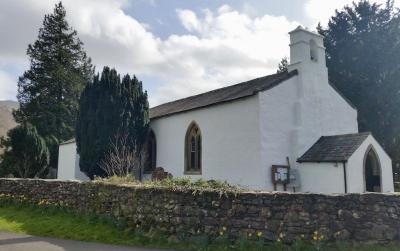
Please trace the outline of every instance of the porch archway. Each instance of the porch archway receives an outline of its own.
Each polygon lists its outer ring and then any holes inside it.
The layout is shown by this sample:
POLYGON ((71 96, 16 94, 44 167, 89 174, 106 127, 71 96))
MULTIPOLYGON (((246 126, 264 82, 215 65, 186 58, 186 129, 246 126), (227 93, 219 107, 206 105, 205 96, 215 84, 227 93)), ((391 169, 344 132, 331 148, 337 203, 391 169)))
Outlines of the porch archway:
POLYGON ((364 159, 364 183, 365 191, 368 192, 381 192, 382 190, 382 174, 380 162, 377 154, 374 148, 373 148, 371 144, 367 149, 364 159))

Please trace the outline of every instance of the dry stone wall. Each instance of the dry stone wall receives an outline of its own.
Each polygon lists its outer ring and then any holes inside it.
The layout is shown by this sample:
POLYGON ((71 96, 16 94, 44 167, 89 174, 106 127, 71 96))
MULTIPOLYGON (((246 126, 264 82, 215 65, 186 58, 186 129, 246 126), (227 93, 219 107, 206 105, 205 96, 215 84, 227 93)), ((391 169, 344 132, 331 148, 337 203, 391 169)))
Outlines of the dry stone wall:
POLYGON ((66 205, 74 209, 84 212, 92 212, 100 214, 109 214, 125 221, 132 226, 139 225, 144 228, 154 228, 169 235, 210 236, 217 236, 222 232, 233 238, 238 238, 242 236, 259 236, 268 240, 274 240, 281 238, 289 243, 295 239, 311 239, 314 231, 324 235, 324 239, 333 240, 342 239, 358 241, 384 242, 400 240, 400 194, 352 194, 338 195, 273 193, 265 192, 242 192, 237 194, 231 193, 222 196, 216 191, 205 191, 201 193, 193 191, 175 191, 165 188, 147 188, 136 186, 126 186, 87 182, 63 181, 52 180, 0 179, 0 194, 6 194, 16 196, 24 196, 35 202, 43 200, 66 205))

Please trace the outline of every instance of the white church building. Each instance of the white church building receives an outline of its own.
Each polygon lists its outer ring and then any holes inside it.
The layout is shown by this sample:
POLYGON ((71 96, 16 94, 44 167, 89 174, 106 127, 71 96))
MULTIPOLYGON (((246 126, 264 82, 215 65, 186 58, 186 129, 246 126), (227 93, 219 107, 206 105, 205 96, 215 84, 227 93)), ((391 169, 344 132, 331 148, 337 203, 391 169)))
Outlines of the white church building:
MULTIPOLYGON (((220 180, 250 188, 271 191, 284 191, 330 193, 379 192, 394 192, 391 159, 371 134, 366 132, 358 133, 357 109, 329 82, 322 36, 300 27, 290 32, 290 64, 287 72, 267 76, 156 106, 150 109, 150 130, 148 143, 149 159, 144 172, 145 177, 151 176, 151 171, 160 166, 174 177, 184 177, 220 180)), ((79 170, 75 142, 71 140, 60 145, 58 179, 87 179, 79 170)))

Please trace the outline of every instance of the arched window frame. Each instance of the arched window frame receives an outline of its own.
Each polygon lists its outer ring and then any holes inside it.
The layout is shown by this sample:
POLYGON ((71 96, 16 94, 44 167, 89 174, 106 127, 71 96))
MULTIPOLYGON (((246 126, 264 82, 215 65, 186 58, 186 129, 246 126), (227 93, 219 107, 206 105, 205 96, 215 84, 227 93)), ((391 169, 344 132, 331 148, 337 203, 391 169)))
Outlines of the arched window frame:
POLYGON ((378 192, 382 192, 382 167, 381 162, 377 153, 375 149, 372 145, 369 145, 365 152, 365 153, 363 161, 363 170, 364 192, 367 192, 367 188, 366 173, 366 162, 368 157, 368 153, 373 152, 374 155, 379 169, 380 175, 379 173, 380 179, 380 191, 378 192))
POLYGON ((193 121, 189 126, 186 132, 185 139, 185 150, 184 154, 185 158, 185 168, 184 173, 191 175, 198 175, 202 173, 202 137, 200 128, 197 123, 193 121))
POLYGON ((157 144, 156 137, 154 131, 150 129, 148 135, 146 145, 147 154, 149 154, 146 157, 146 162, 145 166, 144 173, 150 173, 155 170, 157 162, 157 144))

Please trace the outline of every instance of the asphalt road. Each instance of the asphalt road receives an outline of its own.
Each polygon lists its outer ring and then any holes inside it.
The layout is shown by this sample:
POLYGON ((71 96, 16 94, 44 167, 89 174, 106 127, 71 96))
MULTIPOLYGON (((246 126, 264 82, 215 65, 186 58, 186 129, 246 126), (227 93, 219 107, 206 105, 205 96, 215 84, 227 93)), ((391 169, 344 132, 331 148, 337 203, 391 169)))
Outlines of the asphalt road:
POLYGON ((121 246, 103 244, 59 239, 42 237, 38 237, 4 232, 0 232, 0 250, 3 251, 92 251, 90 250, 99 251, 168 251, 166 250, 152 249, 136 248, 121 246))

